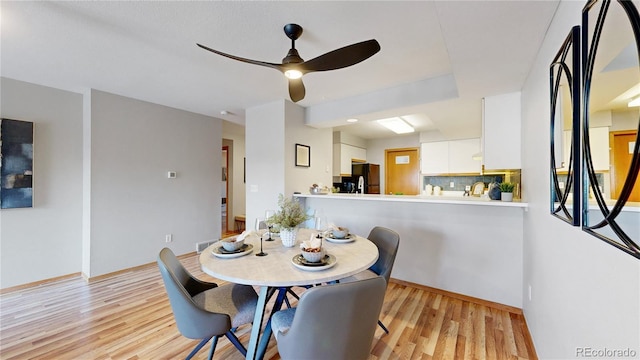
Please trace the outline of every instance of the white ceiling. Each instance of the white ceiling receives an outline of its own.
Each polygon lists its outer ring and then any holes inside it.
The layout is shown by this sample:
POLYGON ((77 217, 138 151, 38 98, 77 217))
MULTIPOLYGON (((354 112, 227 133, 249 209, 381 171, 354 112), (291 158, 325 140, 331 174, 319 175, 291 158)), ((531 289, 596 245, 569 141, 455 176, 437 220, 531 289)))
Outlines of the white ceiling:
POLYGON ((291 46, 282 29, 286 23, 299 23, 305 31, 295 45, 303 58, 308 60, 339 47, 374 38, 381 44, 381 51, 362 63, 340 70, 308 74, 304 78, 307 96, 297 104, 307 108, 307 119, 317 127, 341 125, 346 118, 356 116, 362 120, 357 125, 339 129, 355 130, 364 138, 390 136, 389 132, 366 122, 379 118, 403 115, 421 131, 437 131, 448 138, 480 136, 481 97, 520 90, 558 5, 558 1, 513 1, 379 1, 247 2, 236 1, 170 2, 1 2, 1 76, 78 92, 91 88, 216 117, 243 124, 245 109, 288 97, 287 84, 281 73, 270 69, 231 60, 197 48, 196 42, 242 57, 279 63, 291 46))

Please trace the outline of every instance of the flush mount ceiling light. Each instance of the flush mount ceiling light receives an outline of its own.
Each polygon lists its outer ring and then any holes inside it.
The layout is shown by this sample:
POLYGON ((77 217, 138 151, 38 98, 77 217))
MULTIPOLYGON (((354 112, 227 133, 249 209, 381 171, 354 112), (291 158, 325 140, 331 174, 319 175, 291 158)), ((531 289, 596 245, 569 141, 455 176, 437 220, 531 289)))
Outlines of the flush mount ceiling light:
POLYGON ((348 123, 353 123, 358 122, 358 119, 354 118, 350 118, 346 120, 348 123))
POLYGON ((403 119, 399 117, 377 120, 378 123, 389 129, 397 134, 411 133, 415 131, 413 127, 403 119))
POLYGON ((637 96, 628 102, 628 107, 636 107, 640 106, 640 96, 637 96))

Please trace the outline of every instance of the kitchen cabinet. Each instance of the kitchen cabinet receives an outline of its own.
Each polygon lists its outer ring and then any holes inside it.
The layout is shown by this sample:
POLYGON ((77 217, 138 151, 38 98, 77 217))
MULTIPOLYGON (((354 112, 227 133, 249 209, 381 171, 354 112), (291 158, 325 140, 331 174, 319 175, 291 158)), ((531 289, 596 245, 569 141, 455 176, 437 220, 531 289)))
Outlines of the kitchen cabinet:
POLYGON ((351 176, 351 169, 352 161, 361 162, 366 162, 366 149, 346 144, 334 143, 333 146, 333 176, 351 176))
POLYGON ((482 141, 482 159, 485 169, 519 169, 522 167, 521 162, 521 93, 519 92, 505 94, 483 98, 482 141))
POLYGON ((480 173, 481 167, 481 162, 473 159, 473 155, 480 151, 480 139, 476 138, 472 139, 458 140, 424 143, 421 144, 421 172, 425 174, 467 173, 480 173))
POLYGON ((609 136, 609 127, 593 127, 589 129, 590 147, 593 166, 595 171, 610 171, 610 159, 609 136))
POLYGON ((430 174, 447 173, 449 172, 449 141, 443 141, 441 142, 421 143, 421 172, 430 174))

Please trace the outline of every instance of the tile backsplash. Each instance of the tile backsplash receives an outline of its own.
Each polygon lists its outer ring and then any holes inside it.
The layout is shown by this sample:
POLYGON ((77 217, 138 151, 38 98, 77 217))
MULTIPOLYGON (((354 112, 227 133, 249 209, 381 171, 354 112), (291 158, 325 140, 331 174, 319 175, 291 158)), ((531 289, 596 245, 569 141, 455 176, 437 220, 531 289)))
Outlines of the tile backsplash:
POLYGON ((506 181, 516 183, 517 185, 514 191, 514 197, 519 199, 521 181, 520 170, 514 170, 501 173, 497 173, 478 175, 465 175, 423 176, 422 189, 423 191, 426 185, 439 186, 445 191, 464 191, 466 186, 471 186, 478 182, 484 182, 486 189, 491 182, 497 182, 501 183, 506 181), (454 186, 450 187, 452 182, 454 186))

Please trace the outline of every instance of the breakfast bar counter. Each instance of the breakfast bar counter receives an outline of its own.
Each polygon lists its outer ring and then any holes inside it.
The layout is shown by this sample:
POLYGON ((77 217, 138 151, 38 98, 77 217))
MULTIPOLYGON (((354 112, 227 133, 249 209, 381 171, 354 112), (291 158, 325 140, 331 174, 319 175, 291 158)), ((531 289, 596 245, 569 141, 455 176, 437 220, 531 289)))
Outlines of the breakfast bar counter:
POLYGON ((422 195, 396 195, 374 194, 364 194, 331 193, 324 195, 302 194, 296 194, 293 196, 302 198, 307 197, 319 197, 343 200, 370 201, 414 202, 425 203, 433 203, 454 204, 465 205, 488 206, 517 207, 522 208, 527 208, 529 204, 515 200, 511 202, 506 202, 498 200, 491 200, 487 198, 472 196, 422 195))
POLYGON ((365 235, 375 226, 386 227, 400 233, 400 244, 391 277, 397 279, 520 308, 523 307, 523 245, 524 239, 523 220, 528 208, 528 203, 494 201, 476 197, 467 197, 351 194, 328 194, 324 195, 294 194, 309 212, 318 210, 333 224, 349 228, 352 232, 365 235))

